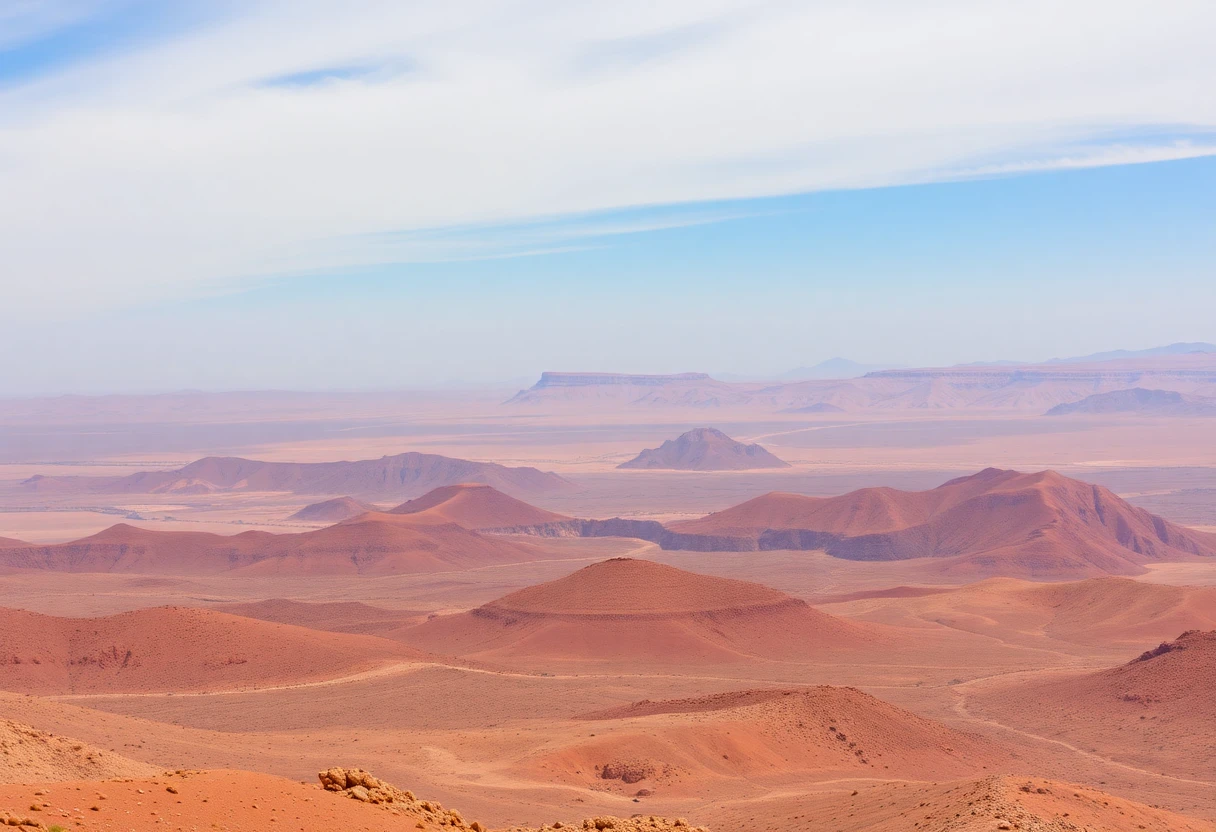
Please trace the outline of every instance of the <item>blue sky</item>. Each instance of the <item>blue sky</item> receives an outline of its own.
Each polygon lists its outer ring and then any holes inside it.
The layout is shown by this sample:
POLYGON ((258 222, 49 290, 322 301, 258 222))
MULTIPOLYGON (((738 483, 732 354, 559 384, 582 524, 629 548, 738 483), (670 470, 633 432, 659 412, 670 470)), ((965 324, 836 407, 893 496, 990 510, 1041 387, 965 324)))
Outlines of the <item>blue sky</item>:
POLYGON ((359 388, 521 380, 548 368, 768 375, 842 354, 860 361, 932 364, 1011 358, 1030 360, 1181 340, 1216 340, 1216 199, 1216 60, 1201 33, 1216 25, 1216 10, 1204 3, 962 4, 641 3, 608 15, 600 4, 487 2, 463 8, 422 3, 177 4, 70 0, 0 7, 0 192, 0 281, 9 301, 0 311, 0 348, 23 357, 0 368, 0 393, 250 387, 359 388))

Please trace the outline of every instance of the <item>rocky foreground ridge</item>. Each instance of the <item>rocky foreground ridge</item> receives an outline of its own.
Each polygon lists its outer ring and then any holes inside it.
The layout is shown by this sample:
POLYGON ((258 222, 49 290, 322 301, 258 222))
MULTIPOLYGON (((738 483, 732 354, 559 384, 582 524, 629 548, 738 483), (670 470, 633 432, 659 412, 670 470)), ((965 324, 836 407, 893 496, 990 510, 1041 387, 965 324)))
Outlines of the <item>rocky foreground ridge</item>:
MULTIPOLYGON (((436 827, 474 832, 484 832, 486 828, 479 821, 466 821, 458 811, 445 809, 434 801, 420 800, 410 791, 400 789, 359 768, 349 769, 335 767, 319 773, 318 777, 325 790, 343 794, 354 800, 381 806, 394 814, 416 817, 418 829, 436 827)), ((502 832, 550 832, 554 830, 610 830, 618 832, 708 832, 704 828, 691 826, 683 819, 672 820, 648 815, 640 815, 630 818, 602 817, 588 818, 577 824, 558 822, 540 827, 513 827, 502 832)))

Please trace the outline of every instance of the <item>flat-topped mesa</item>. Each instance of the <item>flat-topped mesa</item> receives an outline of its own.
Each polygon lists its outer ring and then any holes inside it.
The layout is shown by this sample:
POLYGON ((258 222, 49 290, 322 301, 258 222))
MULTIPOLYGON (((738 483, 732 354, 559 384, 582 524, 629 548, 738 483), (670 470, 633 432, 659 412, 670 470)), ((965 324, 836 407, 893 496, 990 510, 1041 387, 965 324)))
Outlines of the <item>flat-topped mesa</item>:
POLYGON ((555 387, 568 387, 608 385, 659 386, 674 382, 697 381, 706 381, 712 379, 708 374, 695 372, 674 374, 635 374, 580 372, 561 372, 543 371, 540 380, 530 389, 541 389, 555 387))

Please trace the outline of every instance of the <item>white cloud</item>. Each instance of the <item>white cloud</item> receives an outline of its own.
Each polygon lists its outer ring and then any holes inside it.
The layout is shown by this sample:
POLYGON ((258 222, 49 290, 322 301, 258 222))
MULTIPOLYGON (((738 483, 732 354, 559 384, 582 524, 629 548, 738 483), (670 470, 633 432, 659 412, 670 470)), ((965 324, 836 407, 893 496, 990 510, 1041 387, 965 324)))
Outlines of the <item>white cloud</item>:
POLYGON ((1025 0, 1021 2, 798 2, 622 0, 614 4, 536 0, 463 3, 299 0, 245 5, 242 15, 0 91, 0 273, 11 318, 63 316, 197 291, 205 282, 374 261, 384 253, 362 235, 543 217, 633 205, 650 205, 1176 157, 1214 152, 1210 141, 1179 144, 1175 137, 1130 146, 1118 136, 1146 126, 1179 125, 1178 134, 1216 129, 1215 5, 1207 0, 1025 0), (362 71, 311 85, 267 85, 270 79, 349 66, 362 71))

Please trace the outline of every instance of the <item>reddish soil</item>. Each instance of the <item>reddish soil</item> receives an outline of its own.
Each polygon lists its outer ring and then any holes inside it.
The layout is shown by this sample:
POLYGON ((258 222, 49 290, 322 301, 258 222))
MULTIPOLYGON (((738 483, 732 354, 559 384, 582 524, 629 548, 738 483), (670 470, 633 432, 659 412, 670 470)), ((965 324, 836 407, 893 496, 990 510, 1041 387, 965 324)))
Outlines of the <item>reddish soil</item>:
POLYGON ((45 783, 53 781, 147 776, 156 772, 153 767, 86 744, 72 739, 56 735, 5 719, 0 719, 0 783, 45 783))
POLYGON ((1152 584, 1127 578, 1107 577, 1074 582, 1042 583, 1004 578, 990 579, 956 589, 928 588, 918 591, 866 591, 817 599, 834 612, 865 615, 867 619, 907 625, 909 617, 1000 640, 1044 646, 1063 643, 1109 649, 1140 650, 1190 629, 1216 629, 1216 587, 1195 587, 1152 584))
POLYGON ((564 521, 571 518, 539 508, 507 495, 489 485, 465 483, 435 489, 427 494, 391 509, 389 513, 409 518, 410 522, 422 525, 455 524, 468 529, 500 529, 564 521))
POLYGON ((841 792, 813 793, 796 797, 782 797, 721 808, 708 819, 713 829, 771 831, 831 829, 835 832, 908 832, 915 829, 930 832, 996 832, 1003 829, 1042 832, 1213 832, 1214 824, 1118 797, 1096 788, 1037 777, 993 776, 984 778, 941 783, 892 783, 841 792))
POLYGON ((424 830, 456 830, 469 828, 462 820, 421 802, 379 805, 352 799, 345 794, 323 790, 318 783, 308 784, 248 771, 215 770, 167 772, 155 778, 67 782, 44 787, 0 785, 0 813, 35 820, 46 825, 59 824, 66 828, 120 832, 188 828, 215 828, 231 830, 286 829, 314 832, 354 829, 406 828, 424 830))
POLYGON ((1216 745, 1212 741, 1212 726, 1216 724, 1216 632, 1191 631, 1118 667, 1094 673, 1067 676, 1047 681, 1008 685, 978 696, 972 710, 1010 725, 1054 737, 1117 760, 1180 777, 1216 781, 1216 745))
POLYGON ((0 684, 5 690, 43 694, 167 691, 200 691, 285 685, 358 673, 393 662, 419 658, 419 654, 393 641, 366 636, 331 633, 249 619, 214 611, 164 606, 100 618, 60 618, 12 609, 0 609, 0 684))
POLYGON ((630 794, 643 787, 660 796, 718 793, 728 787, 722 781, 763 779, 775 785, 792 779, 877 778, 946 778, 965 776, 983 768, 1009 767, 1014 758, 996 744, 918 716, 852 688, 818 686, 809 688, 747 690, 681 700, 646 701, 585 716, 595 722, 593 737, 527 761, 527 768, 542 779, 555 779, 592 788, 608 788, 630 794))

